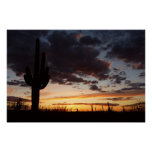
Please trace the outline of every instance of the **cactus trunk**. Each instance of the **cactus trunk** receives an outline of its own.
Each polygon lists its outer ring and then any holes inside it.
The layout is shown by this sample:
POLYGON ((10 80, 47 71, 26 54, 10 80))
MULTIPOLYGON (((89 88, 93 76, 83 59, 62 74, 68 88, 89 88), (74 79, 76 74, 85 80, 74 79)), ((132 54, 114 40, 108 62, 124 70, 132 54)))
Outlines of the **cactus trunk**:
POLYGON ((39 70, 40 72, 39 67, 39 56, 40 52, 39 43, 39 39, 36 40, 35 56, 34 70, 34 74, 33 79, 34 77, 33 81, 32 90, 32 110, 34 111, 38 110, 39 100, 39 85, 38 87, 39 81, 39 70))
POLYGON ((36 88, 38 87, 33 85, 32 88, 32 109, 33 111, 37 111, 39 106, 39 92, 40 92, 38 88, 36 88))

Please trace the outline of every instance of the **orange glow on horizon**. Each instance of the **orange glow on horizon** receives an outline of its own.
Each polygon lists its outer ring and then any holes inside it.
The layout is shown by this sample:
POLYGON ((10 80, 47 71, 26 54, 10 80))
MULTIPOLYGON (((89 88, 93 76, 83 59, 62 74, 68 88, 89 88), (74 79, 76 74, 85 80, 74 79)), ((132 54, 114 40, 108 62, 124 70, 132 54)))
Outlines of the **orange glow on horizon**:
POLYGON ((71 99, 69 100, 74 99, 85 99, 83 98, 87 99, 88 97, 88 99, 92 98, 103 97, 129 97, 144 96, 145 94, 145 92, 140 92, 138 93, 134 91, 127 93, 117 93, 105 94, 107 93, 103 94, 104 93, 100 94, 102 93, 90 94, 80 95, 74 96, 70 96, 56 97, 53 98, 41 99, 41 101, 49 101, 56 100, 60 100, 71 99))

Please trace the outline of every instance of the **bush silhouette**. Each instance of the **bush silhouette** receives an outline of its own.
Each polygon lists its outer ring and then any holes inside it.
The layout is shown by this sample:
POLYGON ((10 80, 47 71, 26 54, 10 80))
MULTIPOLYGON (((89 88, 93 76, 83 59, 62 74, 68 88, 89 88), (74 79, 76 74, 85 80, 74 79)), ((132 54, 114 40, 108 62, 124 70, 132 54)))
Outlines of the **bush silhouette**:
POLYGON ((39 95, 40 89, 44 89, 48 83, 49 81, 49 77, 50 79, 49 73, 48 75, 49 68, 45 66, 46 57, 45 53, 42 53, 41 62, 40 64, 40 47, 39 40, 37 37, 36 42, 35 56, 34 65, 34 72, 32 77, 32 75, 29 67, 26 67, 26 74, 24 75, 24 79, 26 83, 30 86, 31 86, 32 92, 32 109, 33 111, 37 111, 39 106, 39 95))

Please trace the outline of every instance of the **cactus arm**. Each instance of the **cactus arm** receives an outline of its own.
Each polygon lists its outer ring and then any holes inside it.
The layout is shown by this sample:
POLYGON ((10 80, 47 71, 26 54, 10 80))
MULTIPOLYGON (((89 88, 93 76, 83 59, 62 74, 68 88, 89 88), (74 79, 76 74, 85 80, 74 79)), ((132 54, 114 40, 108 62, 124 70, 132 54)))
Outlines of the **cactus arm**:
POLYGON ((26 74, 24 75, 24 79, 26 83, 30 86, 32 86, 32 75, 30 70, 29 67, 26 67, 26 74))
POLYGON ((44 80, 42 84, 41 84, 39 89, 44 89, 47 85, 49 81, 50 77, 48 74, 45 79, 45 82, 44 80))
POLYGON ((32 86, 32 82, 27 75, 24 75, 24 79, 27 84, 27 85, 32 86))
POLYGON ((46 69, 44 73, 43 72, 43 76, 41 75, 40 80, 41 84, 40 82, 40 89, 41 89, 45 88, 49 81, 50 77, 48 73, 49 69, 47 66, 46 69))
POLYGON ((49 69, 47 66, 45 69, 45 66, 46 56, 44 52, 42 54, 41 62, 40 75, 40 84, 39 89, 44 89, 48 83, 49 81, 50 76, 48 75, 49 69))

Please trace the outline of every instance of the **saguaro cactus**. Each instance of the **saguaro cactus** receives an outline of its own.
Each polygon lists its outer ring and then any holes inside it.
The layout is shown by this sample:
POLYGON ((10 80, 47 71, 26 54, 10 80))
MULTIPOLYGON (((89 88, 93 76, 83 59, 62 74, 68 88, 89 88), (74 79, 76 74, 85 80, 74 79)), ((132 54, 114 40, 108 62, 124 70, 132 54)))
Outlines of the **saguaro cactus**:
POLYGON ((41 63, 40 62, 40 53, 39 40, 37 37, 36 42, 35 56, 34 67, 34 71, 33 75, 32 75, 29 67, 26 67, 26 74, 24 75, 24 79, 27 84, 31 86, 32 92, 32 109, 33 111, 37 111, 38 110, 39 102, 39 95, 40 89, 44 89, 48 83, 49 81, 49 77, 50 79, 49 73, 48 75, 49 68, 45 66, 46 57, 44 52, 43 54, 42 52, 41 63))

